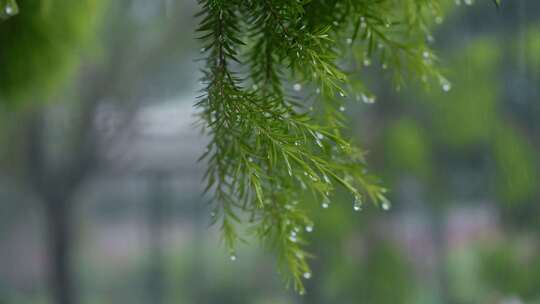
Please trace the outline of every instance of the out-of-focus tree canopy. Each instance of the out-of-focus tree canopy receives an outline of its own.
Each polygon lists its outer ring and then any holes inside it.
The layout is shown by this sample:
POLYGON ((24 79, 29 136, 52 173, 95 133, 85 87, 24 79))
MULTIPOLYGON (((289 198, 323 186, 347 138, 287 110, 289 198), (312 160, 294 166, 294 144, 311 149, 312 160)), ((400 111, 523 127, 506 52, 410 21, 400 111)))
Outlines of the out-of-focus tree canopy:
POLYGON ((0 22, 0 102, 13 104, 28 100, 46 100, 55 87, 68 80, 77 64, 80 54, 94 50, 88 43, 98 25, 104 2, 99 0, 64 1, 60 0, 24 0, 18 2, 18 15, 0 22))

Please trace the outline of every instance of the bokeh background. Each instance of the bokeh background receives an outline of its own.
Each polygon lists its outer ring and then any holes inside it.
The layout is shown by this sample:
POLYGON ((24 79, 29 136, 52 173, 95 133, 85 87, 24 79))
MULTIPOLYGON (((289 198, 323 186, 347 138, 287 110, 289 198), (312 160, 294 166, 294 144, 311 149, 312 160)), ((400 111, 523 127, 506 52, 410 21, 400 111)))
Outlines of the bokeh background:
POLYGON ((367 207, 362 213, 351 212, 349 197, 339 194, 331 208, 322 211, 314 201, 315 228, 311 240, 313 276, 307 283, 307 294, 302 297, 284 288, 272 257, 255 243, 238 248, 238 260, 232 262, 220 245, 218 230, 209 226, 208 200, 201 196, 204 165, 196 162, 207 140, 193 125, 197 118, 192 106, 199 92, 200 46, 194 38, 196 3, 190 0, 80 0, 19 0, 21 14, 0 23, 0 304, 146 303, 304 304, 497 303, 505 304, 540 303, 540 1, 506 0, 499 11, 487 0, 451 5, 443 23, 435 27, 433 45, 453 86, 449 92, 413 83, 396 91, 389 76, 376 63, 359 71, 378 97, 374 105, 351 100, 346 109, 352 137, 368 151, 369 164, 391 190, 392 209, 386 212, 367 207))

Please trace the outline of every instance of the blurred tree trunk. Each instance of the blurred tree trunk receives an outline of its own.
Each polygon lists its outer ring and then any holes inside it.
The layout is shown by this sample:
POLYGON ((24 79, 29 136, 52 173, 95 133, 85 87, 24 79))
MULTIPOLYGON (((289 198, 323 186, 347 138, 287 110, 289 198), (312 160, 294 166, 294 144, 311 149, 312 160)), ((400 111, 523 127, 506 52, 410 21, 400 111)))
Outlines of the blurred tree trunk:
POLYGON ((47 235, 49 278, 48 282, 53 302, 57 304, 76 304, 76 294, 74 288, 74 281, 71 264, 72 234, 70 199, 71 195, 80 180, 64 172, 52 172, 47 164, 45 136, 44 131, 46 127, 44 120, 44 111, 40 109, 31 115, 28 125, 28 145, 26 151, 28 159, 28 167, 29 179, 36 194, 44 205, 47 235))
POLYGON ((49 273, 50 277, 49 284, 52 295, 55 303, 60 304, 72 304, 76 303, 75 287, 71 264, 72 240, 71 210, 68 198, 61 195, 48 195, 44 200, 46 212, 48 242, 49 266, 49 273))
POLYGON ((165 294, 165 277, 163 243, 164 226, 166 214, 166 197, 164 184, 167 178, 160 174, 151 174, 148 178, 149 183, 148 188, 149 193, 147 217, 148 224, 149 258, 149 262, 147 276, 147 293, 150 303, 156 304, 160 304, 164 303, 165 294))

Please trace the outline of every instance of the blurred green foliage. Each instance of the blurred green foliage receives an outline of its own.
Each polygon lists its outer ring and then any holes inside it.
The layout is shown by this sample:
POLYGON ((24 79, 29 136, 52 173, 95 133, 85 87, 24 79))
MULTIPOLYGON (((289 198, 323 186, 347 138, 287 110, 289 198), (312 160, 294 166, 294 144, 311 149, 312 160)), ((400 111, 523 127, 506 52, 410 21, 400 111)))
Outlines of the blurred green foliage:
POLYGON ((521 246, 510 246, 507 244, 496 244, 498 245, 486 248, 481 254, 480 273, 483 280, 486 284, 493 292, 503 295, 519 295, 527 303, 540 300, 540 257, 532 252, 526 253, 521 246))
MULTIPOLYGON (((477 158, 484 154, 493 155, 495 173, 493 178, 485 176, 488 183, 494 182, 493 188, 499 200, 506 203, 530 201, 538 194, 539 186, 537 157, 535 148, 525 132, 510 122, 512 118, 504 111, 502 101, 502 56, 504 50, 494 38, 480 38, 474 40, 454 57, 449 74, 454 83, 453 88, 450 92, 430 92, 419 97, 426 102, 414 105, 420 114, 413 118, 400 119, 386 127, 383 137, 379 143, 385 155, 383 165, 389 175, 389 181, 405 173, 425 179, 434 168, 442 173, 448 170, 445 166, 453 166, 453 163, 439 162, 431 155, 432 151, 446 154, 458 161, 465 162, 472 157, 477 158)), ((534 39, 530 38, 530 44, 534 44, 534 39)))
POLYGON ((435 140, 453 150, 466 151, 486 143, 493 132, 493 128, 497 121, 497 99, 499 95, 497 74, 498 64, 501 55, 500 50, 494 40, 483 38, 475 41, 469 46, 455 55, 455 58, 451 64, 452 68, 450 77, 454 83, 452 90, 448 93, 442 92, 432 95, 427 98, 435 110, 430 118, 434 128, 433 136, 435 140))
POLYGON ((388 170, 395 170, 398 172, 403 172, 425 178, 429 177, 431 162, 431 146, 427 135, 417 121, 410 119, 402 119, 395 122, 387 129, 385 138, 384 149, 385 157, 386 161, 385 166, 388 170))
POLYGON ((528 60, 528 64, 538 73, 540 70, 540 25, 536 25, 529 29, 525 36, 525 47, 521 44, 516 44, 514 52, 518 53, 521 52, 525 52, 525 55, 528 60))
POLYGON ((352 259, 342 259, 335 261, 327 270, 330 275, 323 280, 327 283, 320 287, 327 291, 329 299, 341 303, 361 303, 390 304, 411 303, 416 295, 416 288, 412 270, 409 263, 398 247, 387 241, 381 240, 373 240, 368 243, 362 243, 364 248, 359 248, 363 254, 352 259))
POLYGON ((81 54, 92 50, 89 40, 96 31, 104 4, 104 1, 94 0, 68 1, 57 0, 26 0, 18 2, 20 10, 18 15, 0 23, 0 44, 2 48, 0 54, 0 102, 13 104, 30 99, 42 101, 47 99, 56 87, 63 82, 69 80, 81 54))
POLYGON ((499 198, 504 202, 512 203, 517 202, 523 202, 534 198, 534 194, 538 192, 538 188, 540 185, 538 181, 538 173, 537 154, 525 136, 511 125, 502 125, 498 126, 494 138, 493 151, 498 170, 497 172, 496 187, 499 198))

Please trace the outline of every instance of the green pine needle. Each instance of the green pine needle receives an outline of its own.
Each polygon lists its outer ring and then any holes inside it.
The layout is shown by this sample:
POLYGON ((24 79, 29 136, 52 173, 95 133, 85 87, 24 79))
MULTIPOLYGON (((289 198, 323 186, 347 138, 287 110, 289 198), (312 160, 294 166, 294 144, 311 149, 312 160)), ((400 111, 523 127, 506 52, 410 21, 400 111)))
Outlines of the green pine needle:
POLYGON ((211 139, 203 158, 209 163, 205 176, 208 191, 213 197, 213 222, 220 222, 224 241, 235 260, 235 245, 242 238, 234 227, 241 222, 247 222, 251 227, 250 232, 276 253, 285 281, 302 294, 304 290, 303 280, 312 277, 308 262, 311 255, 304 250, 314 223, 309 213, 315 208, 328 207, 337 188, 346 189, 351 194, 352 209, 360 211, 362 202, 370 201, 386 210, 391 206, 385 195, 386 190, 368 173, 362 151, 343 135, 345 121, 341 111, 347 96, 358 96, 371 104, 375 99, 355 75, 360 68, 350 71, 351 67, 375 64, 392 75, 397 87, 404 85, 404 79, 420 79, 427 83, 433 81, 447 90, 450 84, 436 69, 437 58, 430 49, 430 27, 442 19, 442 0, 383 0, 379 1, 325 0, 301 1, 275 0, 200 0, 200 24, 198 30, 206 63, 203 80, 205 87, 197 105, 200 110, 201 126, 211 139), (348 57, 355 63, 345 65, 340 61, 348 57), (300 90, 306 93, 304 98, 297 98, 300 90))

